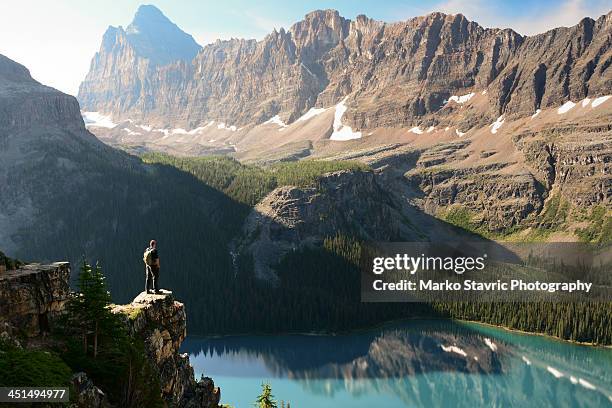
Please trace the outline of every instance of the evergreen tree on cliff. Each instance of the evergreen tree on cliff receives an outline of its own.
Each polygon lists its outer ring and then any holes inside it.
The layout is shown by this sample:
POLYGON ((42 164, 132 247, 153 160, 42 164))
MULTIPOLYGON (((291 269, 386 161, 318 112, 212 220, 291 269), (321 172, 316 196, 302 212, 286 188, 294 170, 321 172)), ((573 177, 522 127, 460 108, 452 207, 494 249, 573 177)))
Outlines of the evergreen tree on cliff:
POLYGON ((93 267, 83 260, 77 282, 78 292, 73 293, 69 301, 62 329, 58 334, 67 347, 62 347, 62 358, 74 372, 85 372, 89 378, 107 394, 111 403, 118 407, 133 408, 147 407, 155 408, 164 406, 160 391, 159 379, 147 357, 142 339, 130 335, 120 316, 112 313, 110 306, 112 299, 106 284, 106 279, 98 263, 93 267), (80 345, 76 339, 80 337, 80 345))
POLYGON ((116 324, 116 320, 108 308, 111 303, 111 296, 106 286, 105 277, 99 265, 93 267, 84 260, 80 270, 77 284, 79 292, 74 295, 69 302, 68 306, 68 310, 81 332, 84 353, 88 354, 88 338, 93 337, 93 357, 97 358, 99 340, 101 333, 110 333, 116 324))

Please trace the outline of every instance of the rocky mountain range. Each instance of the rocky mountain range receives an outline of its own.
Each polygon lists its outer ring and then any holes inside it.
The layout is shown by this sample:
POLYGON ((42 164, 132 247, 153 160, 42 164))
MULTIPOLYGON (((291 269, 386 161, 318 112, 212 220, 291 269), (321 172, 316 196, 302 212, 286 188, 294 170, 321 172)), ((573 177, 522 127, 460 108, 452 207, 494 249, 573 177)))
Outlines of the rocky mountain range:
MULTIPOLYGON (((560 27, 538 35, 523 36, 510 29, 489 29, 460 15, 435 13, 396 23, 379 22, 362 15, 351 21, 333 10, 315 10, 287 29, 275 30, 261 41, 234 39, 205 45, 191 60, 179 59, 142 70, 124 68, 146 58, 132 58, 133 52, 104 44, 94 58, 91 69, 77 95, 90 130, 107 143, 140 152, 151 150, 191 156, 226 153, 244 162, 266 163, 309 158, 325 160, 360 160, 376 170, 374 178, 363 184, 362 175, 330 175, 331 191, 351 190, 354 199, 370 189, 381 189, 384 201, 365 202, 395 219, 394 229, 405 215, 418 227, 403 234, 404 240, 424 236, 449 237, 447 228, 441 229, 435 218, 496 239, 595 240, 607 237, 611 228, 612 181, 609 164, 612 159, 612 74, 612 12, 594 19, 586 17, 573 27, 560 27), (350 186, 359 183, 360 193, 350 186)), ((315 207, 337 193, 321 198, 319 192, 280 187, 259 204, 245 226, 244 236, 258 235, 249 245, 261 254, 282 252, 305 239, 299 229, 307 228, 319 240, 330 226, 321 220, 315 207), (268 234, 279 229, 297 234, 268 234)), ((329 218, 343 220, 346 209, 325 205, 329 218)), ((388 228, 365 236, 390 235, 388 228)))
MULTIPOLYGON (((396 23, 384 23, 360 15, 354 21, 344 18, 335 10, 319 10, 310 13, 289 28, 273 32, 260 41, 236 39, 208 44, 190 59, 167 54, 168 63, 138 52, 139 46, 132 40, 125 41, 120 28, 109 27, 89 72, 81 86, 78 97, 83 110, 105 113, 117 124, 128 119, 147 128, 160 128, 180 136, 175 140, 190 143, 193 136, 220 129, 240 130, 241 137, 234 137, 234 144, 239 147, 256 125, 268 123, 283 127, 315 115, 323 109, 342 104, 343 114, 331 131, 327 127, 317 132, 327 138, 345 128, 345 138, 365 137, 367 131, 384 128, 451 126, 463 133, 489 124, 502 115, 508 118, 534 114, 539 109, 559 106, 568 101, 609 94, 612 82, 608 69, 612 60, 612 13, 594 19, 586 18, 574 27, 556 29, 534 36, 523 36, 509 29, 487 29, 461 15, 431 14, 396 23)), ((130 26, 152 26, 151 6, 142 6, 130 26)), ((184 37, 177 48, 194 48, 191 37, 184 37)), ((163 54, 163 43, 154 55, 163 54)))
MULTIPOLYGON (((144 219, 164 213, 185 214, 180 223, 198 219, 211 234, 230 217, 220 209, 237 205, 217 191, 198 184, 187 175, 157 170, 98 141, 133 149, 193 155, 213 153, 229 154, 244 162, 267 162, 313 158, 324 160, 360 160, 375 170, 371 176, 355 172, 328 175, 320 184, 330 191, 321 196, 321 188, 279 187, 254 208, 243 230, 244 239, 256 231, 289 231, 285 234, 261 234, 247 244, 253 249, 272 236, 264 245, 274 254, 274 245, 287 249, 311 237, 318 242, 331 230, 319 213, 325 209, 327 219, 339 220, 338 229, 354 230, 350 207, 355 201, 375 210, 361 222, 376 224, 363 230, 367 237, 380 239, 449 236, 438 219, 496 239, 511 233, 517 239, 532 239, 534 230, 545 229, 545 239, 596 240, 607 236, 610 229, 612 134, 612 81, 609 68, 612 57, 612 13, 527 38, 509 30, 486 29, 460 15, 433 14, 390 25, 360 16, 351 22, 332 10, 312 12, 288 30, 275 31, 262 40, 218 41, 202 48, 153 6, 141 6, 127 29, 110 27, 82 85, 78 100, 35 82, 24 67, 0 57, 0 123, 0 179, 7 188, 0 198, 1 245, 8 253, 50 259, 58 256, 42 239, 64 237, 65 258, 74 260, 74 248, 84 244, 88 252, 98 255, 103 237, 120 236, 127 240, 122 247, 137 251, 129 235, 136 229, 144 242, 154 229, 135 227, 144 219), (66 217, 65 197, 71 197, 78 213, 111 221, 85 234, 80 217, 66 217), (116 201, 139 216, 115 212, 116 201), (200 208, 195 212, 175 210, 175 206, 200 208), (97 194, 97 205, 87 202, 97 194), (176 201, 170 197, 195 197, 176 201), (83 231, 80 236, 65 231, 83 231)), ((161 217, 170 235, 177 221, 161 217)))

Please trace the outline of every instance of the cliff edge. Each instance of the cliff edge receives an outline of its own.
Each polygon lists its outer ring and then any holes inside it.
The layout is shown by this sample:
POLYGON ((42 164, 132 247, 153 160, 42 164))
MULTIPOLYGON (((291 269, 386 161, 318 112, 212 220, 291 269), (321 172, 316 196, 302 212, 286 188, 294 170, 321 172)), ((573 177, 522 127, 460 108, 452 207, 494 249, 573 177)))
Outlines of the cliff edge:
POLYGON ((113 306, 112 312, 122 315, 131 335, 143 339, 148 359, 159 376, 160 385, 163 399, 173 406, 188 407, 217 408, 220 400, 220 391, 211 378, 205 377, 196 382, 193 369, 189 362, 189 356, 185 353, 180 355, 179 350, 187 332, 185 307, 173 297, 172 292, 162 290, 162 294, 148 294, 144 292, 140 293, 130 304, 113 306))
MULTIPOLYGON (((176 300, 168 290, 159 294, 140 294, 128 305, 112 305, 112 312, 118 314, 132 337, 143 341, 146 357, 152 370, 150 385, 159 383, 161 397, 166 406, 185 408, 219 408, 220 391, 211 378, 202 378, 197 382, 188 355, 178 353, 187 332, 185 306, 176 300)), ((34 350, 45 351, 54 341, 51 334, 57 321, 66 311, 66 305, 71 293, 69 285, 70 265, 67 261, 48 265, 36 264, 21 265, 16 270, 0 271, 0 341, 12 344, 20 350, 34 350)), ((86 372, 73 374, 72 380, 77 394, 74 399, 73 407, 112 407, 106 394, 88 378, 86 372)))

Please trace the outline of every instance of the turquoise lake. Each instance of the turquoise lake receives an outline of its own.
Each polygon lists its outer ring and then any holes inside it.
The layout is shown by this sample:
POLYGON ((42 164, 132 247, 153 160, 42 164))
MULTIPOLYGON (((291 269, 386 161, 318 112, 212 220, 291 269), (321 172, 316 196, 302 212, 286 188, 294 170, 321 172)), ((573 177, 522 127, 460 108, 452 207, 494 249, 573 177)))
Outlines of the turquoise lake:
POLYGON ((270 383, 276 400, 290 401, 292 408, 457 407, 612 407, 612 350, 571 344, 540 336, 520 334, 477 324, 446 321, 413 321, 355 333, 332 336, 298 335, 266 336, 242 336, 215 338, 188 337, 183 344, 183 352, 189 353, 198 379, 201 374, 212 377, 221 390, 221 401, 237 408, 252 407, 264 381, 270 383))

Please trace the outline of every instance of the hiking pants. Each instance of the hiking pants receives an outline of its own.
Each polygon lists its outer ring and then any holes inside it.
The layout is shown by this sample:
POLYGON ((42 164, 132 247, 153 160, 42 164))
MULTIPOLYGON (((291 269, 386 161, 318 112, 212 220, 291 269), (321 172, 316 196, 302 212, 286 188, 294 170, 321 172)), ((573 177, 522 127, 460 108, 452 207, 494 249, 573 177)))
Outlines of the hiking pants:
POLYGON ((148 266, 147 264, 146 268, 145 291, 149 291, 151 288, 155 291, 159 291, 159 268, 156 266, 148 266))

